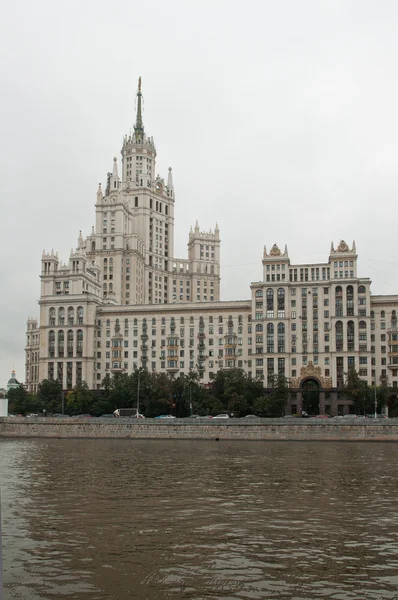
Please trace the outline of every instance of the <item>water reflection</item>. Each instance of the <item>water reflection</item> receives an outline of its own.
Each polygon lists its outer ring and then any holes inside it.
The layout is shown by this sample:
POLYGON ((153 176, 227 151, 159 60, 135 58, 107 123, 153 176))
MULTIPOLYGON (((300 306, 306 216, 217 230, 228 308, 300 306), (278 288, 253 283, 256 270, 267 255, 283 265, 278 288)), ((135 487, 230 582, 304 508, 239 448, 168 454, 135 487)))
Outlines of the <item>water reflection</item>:
POLYGON ((0 467, 3 495, 6 598, 40 599, 67 598, 116 599, 132 598, 147 600, 178 598, 195 600, 210 599, 377 599, 398 598, 398 501, 396 495, 398 479, 397 444, 290 443, 116 440, 0 440, 0 467))

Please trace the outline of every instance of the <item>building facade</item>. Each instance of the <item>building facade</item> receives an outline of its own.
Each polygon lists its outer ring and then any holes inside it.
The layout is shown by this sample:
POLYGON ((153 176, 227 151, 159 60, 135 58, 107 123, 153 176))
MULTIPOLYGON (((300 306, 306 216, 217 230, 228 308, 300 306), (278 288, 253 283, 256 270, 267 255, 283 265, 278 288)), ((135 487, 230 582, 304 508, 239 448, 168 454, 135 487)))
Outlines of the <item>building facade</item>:
POLYGON ((175 377, 195 369, 206 384, 219 369, 243 368, 251 377, 261 378, 267 388, 279 372, 289 379, 291 391, 289 411, 301 412, 303 391, 309 383, 319 388, 319 411, 332 414, 348 410, 337 394, 346 373, 353 366, 369 384, 384 378, 392 388, 398 386, 398 339, 397 324, 398 296, 371 296, 370 279, 357 277, 357 256, 355 243, 350 247, 342 240, 335 249, 333 243, 326 263, 291 265, 286 245, 283 252, 274 244, 269 252, 264 248, 262 281, 251 283, 249 300, 229 302, 220 301, 220 234, 217 224, 214 230, 201 231, 197 222, 188 235, 188 258, 181 259, 174 257, 174 221, 175 193, 171 168, 166 181, 156 174, 156 151, 153 138, 145 136, 141 110, 142 92, 139 80, 136 121, 133 132, 124 138, 121 154, 121 176, 116 157, 103 193, 100 183, 95 206, 96 223, 90 235, 84 239, 81 233, 67 264, 62 263, 54 251, 42 255, 40 319, 29 318, 27 326, 26 361, 26 387, 35 393, 40 380, 58 379, 66 391, 85 380, 91 389, 100 389, 105 375, 142 368, 169 373, 175 377))

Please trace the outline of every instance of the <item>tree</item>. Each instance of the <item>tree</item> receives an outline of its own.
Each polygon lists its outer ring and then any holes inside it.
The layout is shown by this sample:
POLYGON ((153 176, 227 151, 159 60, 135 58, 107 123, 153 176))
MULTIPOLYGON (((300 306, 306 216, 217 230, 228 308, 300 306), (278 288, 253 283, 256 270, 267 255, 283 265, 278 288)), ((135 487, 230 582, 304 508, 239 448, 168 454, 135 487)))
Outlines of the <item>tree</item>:
POLYGON ((242 395, 240 395, 235 392, 233 392, 230 398, 228 405, 228 411, 233 412, 239 417, 247 414, 248 404, 246 398, 242 395))
POLYGON ((47 413, 55 413, 61 410, 62 400, 62 389, 61 384, 57 381, 45 379, 38 384, 37 398, 41 404, 43 409, 45 409, 47 413))
POLYGON ((73 414, 92 414, 93 397, 86 382, 84 380, 81 384, 77 384, 73 389, 69 391, 66 397, 66 408, 68 413, 73 414))
POLYGON ((272 389, 271 393, 269 397, 269 410, 270 416, 278 417, 283 416, 286 404, 289 397, 289 383, 284 374, 277 374, 273 376, 272 385, 272 389))
POLYGON ((348 372, 345 375, 345 380, 343 385, 340 390, 340 392, 343 396, 345 398, 352 401, 354 412, 361 414, 370 413, 374 411, 374 388, 370 388, 365 380, 361 379, 355 368, 350 368, 348 372))
POLYGON ((32 412, 37 412, 41 409, 41 405, 36 396, 29 395, 23 386, 20 385, 17 387, 9 390, 7 396, 9 403, 9 412, 25 415, 32 412))

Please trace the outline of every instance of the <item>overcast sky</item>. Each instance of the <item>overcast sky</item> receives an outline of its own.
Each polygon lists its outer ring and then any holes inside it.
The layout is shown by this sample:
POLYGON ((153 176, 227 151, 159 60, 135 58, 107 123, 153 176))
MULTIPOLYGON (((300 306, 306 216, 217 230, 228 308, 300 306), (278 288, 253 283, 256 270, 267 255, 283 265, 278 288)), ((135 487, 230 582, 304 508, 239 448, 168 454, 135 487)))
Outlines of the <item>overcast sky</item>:
POLYGON ((120 156, 123 135, 132 128, 138 76, 142 75, 145 131, 154 137, 158 153, 157 170, 164 178, 172 165, 176 195, 175 224, 177 256, 185 257, 189 228, 198 218, 201 229, 210 229, 218 220, 222 242, 222 300, 249 299, 249 283, 261 279, 263 246, 288 244, 291 263, 328 261, 331 241, 356 240, 360 275, 372 278, 372 294, 398 294, 396 203, 398 192, 398 128, 397 37, 398 3, 394 0, 279 0, 121 1, 85 0, 14 0, 3 5, 0 23, 1 79, 1 160, 2 174, 1 271, 0 386, 5 385, 14 364, 19 379, 23 381, 26 316, 39 316, 41 250, 57 250, 65 262, 81 228, 84 236, 91 232, 98 181, 104 184, 114 156, 120 156))

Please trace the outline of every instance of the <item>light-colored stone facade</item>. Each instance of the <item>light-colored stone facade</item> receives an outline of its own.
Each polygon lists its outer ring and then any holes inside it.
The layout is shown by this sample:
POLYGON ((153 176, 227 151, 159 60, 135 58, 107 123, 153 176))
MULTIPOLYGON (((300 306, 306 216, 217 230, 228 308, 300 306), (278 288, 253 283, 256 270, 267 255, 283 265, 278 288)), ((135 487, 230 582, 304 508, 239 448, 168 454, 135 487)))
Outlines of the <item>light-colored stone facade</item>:
POLYGON ((42 379, 53 378, 62 382, 63 389, 70 389, 80 381, 86 381, 91 389, 99 389, 105 376, 117 372, 131 372, 137 368, 170 373, 175 377, 195 369, 206 384, 219 369, 243 368, 251 377, 261 377, 267 387, 276 373, 283 373, 297 390, 306 380, 313 379, 325 390, 337 390, 351 366, 370 384, 386 377, 391 387, 398 387, 398 337, 397 324, 398 296, 371 296, 370 279, 357 276, 357 256, 355 243, 350 247, 342 240, 335 250, 332 243, 327 262, 292 266, 286 246, 283 253, 275 243, 269 252, 264 248, 262 281, 251 283, 251 297, 246 301, 225 302, 220 300, 220 238, 218 226, 207 232, 201 231, 197 223, 188 236, 188 259, 174 258, 174 217, 175 195, 171 169, 166 182, 156 174, 156 151, 153 139, 145 135, 141 112, 141 88, 139 84, 136 122, 133 133, 124 139, 122 150, 122 174, 120 178, 116 158, 108 175, 105 194, 100 184, 97 194, 95 228, 85 240, 80 233, 76 250, 72 250, 68 264, 60 262, 56 253, 42 253, 40 320, 28 319, 26 353, 26 386, 33 393, 42 379))

